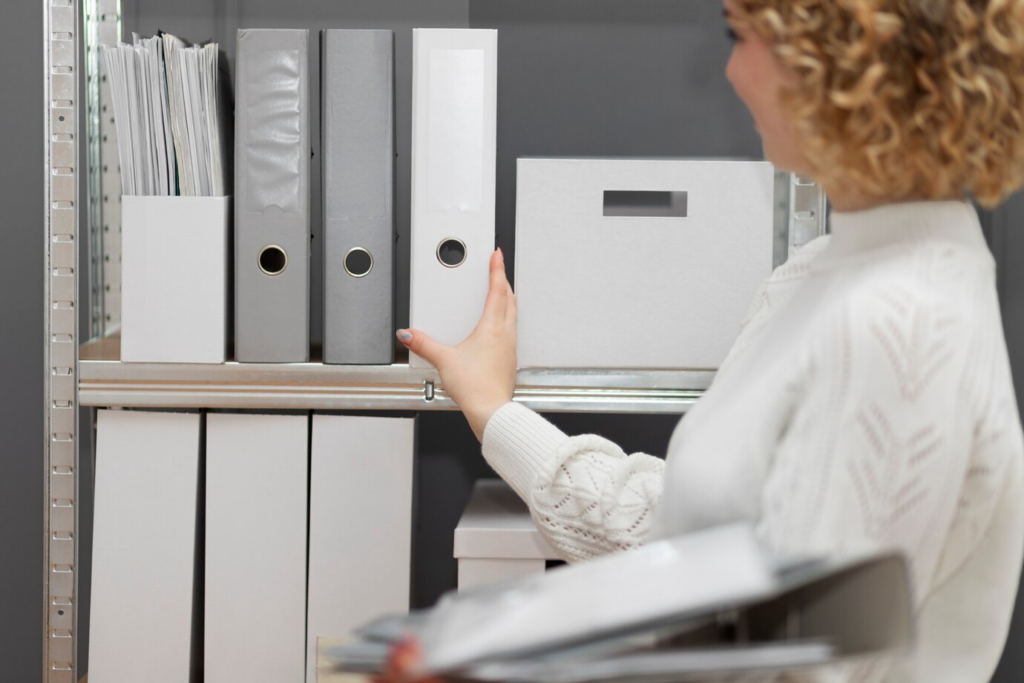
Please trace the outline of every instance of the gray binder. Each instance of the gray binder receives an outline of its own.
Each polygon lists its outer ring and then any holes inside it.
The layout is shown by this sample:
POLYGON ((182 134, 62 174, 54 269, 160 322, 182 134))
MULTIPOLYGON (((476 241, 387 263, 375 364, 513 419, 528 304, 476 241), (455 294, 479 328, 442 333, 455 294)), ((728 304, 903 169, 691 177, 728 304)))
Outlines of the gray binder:
POLYGON ((308 90, 308 30, 288 30, 240 29, 237 37, 235 210, 236 360, 243 362, 303 362, 309 360, 310 156, 308 90))
POLYGON ((345 30, 326 30, 321 33, 321 123, 324 247, 324 362, 338 364, 390 364, 394 362, 395 219, 394 212, 394 40, 393 31, 345 30))

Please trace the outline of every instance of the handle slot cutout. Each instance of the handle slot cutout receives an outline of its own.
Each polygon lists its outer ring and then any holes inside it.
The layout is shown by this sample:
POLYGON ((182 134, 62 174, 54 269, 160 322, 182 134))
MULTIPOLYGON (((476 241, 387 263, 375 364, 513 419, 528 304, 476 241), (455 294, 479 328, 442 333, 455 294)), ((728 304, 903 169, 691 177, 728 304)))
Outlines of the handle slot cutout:
POLYGON ((608 217, 647 217, 686 218, 688 214, 688 192, 662 191, 619 191, 605 190, 603 200, 603 216, 608 217))

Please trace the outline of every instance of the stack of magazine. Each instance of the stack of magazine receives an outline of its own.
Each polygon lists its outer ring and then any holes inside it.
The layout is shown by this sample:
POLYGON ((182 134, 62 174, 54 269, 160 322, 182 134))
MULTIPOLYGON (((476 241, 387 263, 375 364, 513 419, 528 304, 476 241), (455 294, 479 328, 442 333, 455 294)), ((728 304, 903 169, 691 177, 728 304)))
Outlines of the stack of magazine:
POLYGON ((777 558, 762 549, 747 526, 732 525, 655 543, 636 550, 502 584, 445 596, 433 609, 379 619, 358 630, 355 640, 318 639, 318 680, 323 683, 342 673, 376 674, 383 671, 391 647, 401 639, 414 638, 422 645, 422 662, 415 674, 473 681, 547 682, 606 681, 677 681, 712 676, 801 670, 854 658, 891 656, 905 652, 912 642, 912 602, 905 558, 895 552, 868 552, 828 558, 777 558))
POLYGON ((230 186, 231 107, 228 80, 220 71, 219 47, 215 42, 193 47, 169 33, 147 38, 133 34, 133 45, 103 46, 103 59, 111 89, 115 123, 117 131, 123 194, 133 196, 225 196, 230 186))

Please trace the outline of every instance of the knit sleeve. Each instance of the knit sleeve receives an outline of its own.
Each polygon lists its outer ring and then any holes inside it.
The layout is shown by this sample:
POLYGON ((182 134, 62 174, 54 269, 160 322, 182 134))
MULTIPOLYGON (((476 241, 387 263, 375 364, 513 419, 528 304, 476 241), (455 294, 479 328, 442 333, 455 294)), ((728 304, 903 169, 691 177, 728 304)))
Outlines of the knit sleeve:
POLYGON ((485 429, 482 446, 485 459, 528 505, 536 526, 563 558, 569 561, 578 561, 641 545, 650 529, 654 509, 662 493, 664 461, 641 452, 629 455, 611 441, 592 434, 569 437, 541 416, 518 403, 507 403, 491 417, 485 429))
MULTIPOLYGON (((482 444, 484 458, 528 505, 536 525, 562 557, 570 561, 582 560, 641 545, 651 530, 654 514, 664 486, 664 460, 644 453, 627 454, 617 445, 604 438, 591 434, 569 437, 541 416, 520 404, 508 403, 492 416, 485 428, 482 444)), ((732 362, 760 335, 766 323, 806 273, 807 267, 828 244, 828 237, 815 239, 771 275, 758 289, 742 323, 739 335, 722 367, 732 362)))

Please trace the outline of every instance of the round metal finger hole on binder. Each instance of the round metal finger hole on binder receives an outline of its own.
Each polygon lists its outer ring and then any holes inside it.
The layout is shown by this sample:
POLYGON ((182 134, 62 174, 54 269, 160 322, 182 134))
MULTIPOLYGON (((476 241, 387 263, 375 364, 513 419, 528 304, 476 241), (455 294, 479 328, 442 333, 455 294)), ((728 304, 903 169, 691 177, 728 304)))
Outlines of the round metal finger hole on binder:
POLYGON ((467 249, 465 245, 462 241, 455 238, 447 238, 438 245, 437 252, 437 257, 440 263, 446 267, 451 268, 455 268, 461 265, 465 262, 467 254, 467 249))
POLYGON ((346 271, 351 277, 360 278, 364 277, 370 273, 374 264, 374 260, 371 253, 361 247, 356 247, 349 250, 346 254, 343 263, 346 271))
POLYGON ((286 269, 288 262, 287 254, 281 246, 273 245, 268 245, 261 250, 258 257, 258 266, 263 273, 269 276, 275 276, 280 274, 286 269))

